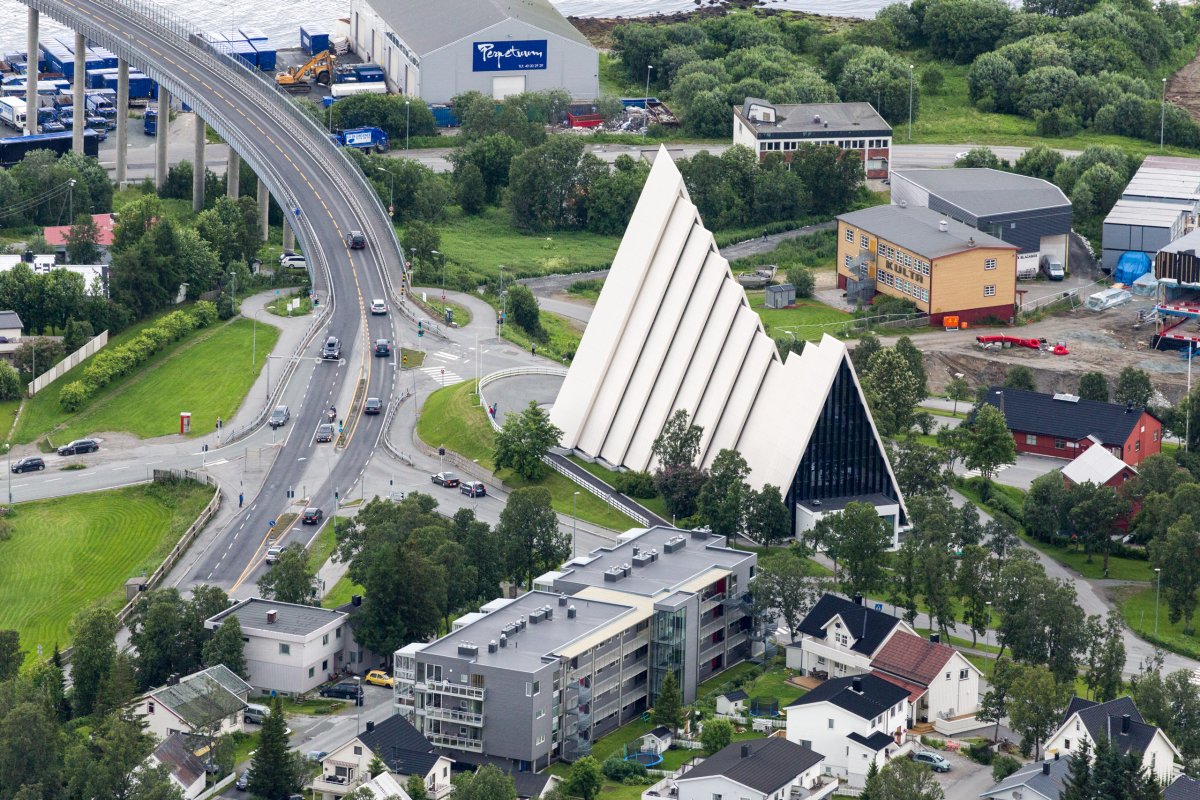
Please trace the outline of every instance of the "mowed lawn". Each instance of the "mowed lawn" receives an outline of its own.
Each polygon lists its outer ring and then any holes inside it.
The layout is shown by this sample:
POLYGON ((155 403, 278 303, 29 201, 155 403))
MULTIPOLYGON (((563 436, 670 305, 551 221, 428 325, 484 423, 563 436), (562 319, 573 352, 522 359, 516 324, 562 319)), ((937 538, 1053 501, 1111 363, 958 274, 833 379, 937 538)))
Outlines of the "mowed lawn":
POLYGON ((751 308, 760 316, 770 334, 784 336, 783 329, 789 329, 797 338, 814 341, 819 340, 825 332, 835 336, 840 330, 839 325, 830 323, 840 323, 852 320, 854 315, 831 307, 812 299, 798 298, 794 306, 781 309, 769 309, 764 306, 765 292, 761 290, 746 291, 751 308))
POLYGON ((169 485, 150 484, 18 504, 10 520, 12 537, 0 543, 0 629, 16 629, 30 658, 40 643, 47 654, 57 644, 62 648, 70 643, 69 623, 80 610, 98 601, 117 609, 124 603, 124 583, 129 577, 151 574, 212 497, 213 489, 191 482, 169 485))
POLYGON ((24 443, 48 434, 55 444, 103 432, 129 432, 144 439, 178 432, 180 411, 192 413, 192 437, 213 432, 217 416, 228 421, 242 403, 279 336, 279 329, 261 322, 257 326, 256 362, 251 366, 255 322, 244 318, 200 330, 159 354, 139 370, 109 385, 77 413, 68 414, 61 409, 55 388, 79 377, 74 370, 28 403, 14 439, 24 443))

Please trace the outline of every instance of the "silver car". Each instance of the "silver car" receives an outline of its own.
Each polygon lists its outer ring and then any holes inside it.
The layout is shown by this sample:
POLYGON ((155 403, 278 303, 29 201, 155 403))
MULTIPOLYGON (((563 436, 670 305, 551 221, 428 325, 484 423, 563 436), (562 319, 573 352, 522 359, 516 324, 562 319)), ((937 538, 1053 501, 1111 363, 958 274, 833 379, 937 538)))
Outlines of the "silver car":
POLYGON ((268 422, 271 428, 277 428, 286 424, 290 418, 290 411, 288 405, 277 405, 271 414, 268 422))

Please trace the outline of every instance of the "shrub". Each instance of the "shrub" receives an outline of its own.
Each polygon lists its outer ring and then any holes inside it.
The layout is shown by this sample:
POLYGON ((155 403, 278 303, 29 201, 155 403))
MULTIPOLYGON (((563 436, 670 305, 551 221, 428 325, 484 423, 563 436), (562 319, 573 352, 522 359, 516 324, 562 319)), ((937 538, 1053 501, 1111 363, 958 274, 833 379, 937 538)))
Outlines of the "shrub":
POLYGON ((797 298, 807 298, 811 297, 815 286, 815 280, 810 270, 801 265, 797 265, 787 270, 788 281, 792 284, 795 289, 797 298))
POLYGON ((91 392, 83 381, 73 381, 63 387, 60 392, 59 399, 60 404, 64 411, 71 412, 77 411, 91 397, 91 392))
POLYGON ((614 480, 614 488, 618 491, 633 498, 648 499, 656 497, 657 493, 653 483, 653 478, 648 472, 634 471, 619 473, 614 480))
POLYGON ((606 778, 615 782, 623 782, 629 779, 639 782, 647 773, 646 767, 635 761, 627 761, 615 754, 605 760, 602 765, 602 771, 606 778))
POLYGON ((967 756, 974 761, 983 765, 988 765, 992 763, 995 757, 995 753, 988 743, 972 743, 967 750, 967 756))
POLYGON ((992 771, 993 781, 998 782, 1012 774, 1021 767, 1021 763, 1014 757, 1007 755, 997 755, 992 763, 992 771))
POLYGON ((922 735, 920 738, 921 744, 927 747, 934 749, 941 750, 945 749, 945 741, 939 738, 926 735, 922 735))

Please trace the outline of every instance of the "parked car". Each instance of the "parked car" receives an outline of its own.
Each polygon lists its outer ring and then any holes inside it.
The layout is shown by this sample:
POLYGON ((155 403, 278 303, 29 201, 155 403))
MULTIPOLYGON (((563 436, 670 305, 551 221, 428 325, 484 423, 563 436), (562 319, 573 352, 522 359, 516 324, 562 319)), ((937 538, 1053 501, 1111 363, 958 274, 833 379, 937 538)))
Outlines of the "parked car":
POLYGON ((326 697, 338 699, 353 700, 362 697, 362 691, 361 687, 354 683, 348 682, 343 682, 330 686, 324 686, 320 688, 319 693, 320 697, 326 697))
POLYGON ((314 440, 319 443, 326 442, 332 442, 334 438, 334 426, 328 423, 324 423, 319 426, 314 440))
POLYGON ((318 750, 311 750, 307 752, 305 757, 308 762, 320 762, 328 755, 328 751, 318 750))
POLYGON ((366 246, 366 239, 363 232, 355 230, 350 232, 346 235, 346 244, 351 249, 364 249, 366 246))
POLYGON ((262 724, 270 714, 270 707, 261 704, 249 703, 244 710, 243 718, 245 723, 262 724))
POLYGON ((388 307, 384 300, 380 299, 372 299, 370 310, 373 315, 384 315, 388 313, 388 307))
POLYGON ((21 458, 12 463, 11 469, 13 473, 22 473, 30 471, 39 471, 45 469, 45 461, 40 457, 33 456, 21 458))
POLYGON ((486 496, 486 485, 479 481, 467 481, 460 484, 460 492, 471 497, 475 497, 486 496))
POLYGON ((267 564, 274 564, 279 561, 283 548, 279 546, 273 546, 268 548, 265 559, 267 564))
POLYGON ((431 476, 432 483, 448 488, 452 488, 460 485, 460 481, 456 474, 452 472, 440 472, 431 476))
POLYGON ((242 791, 248 790, 247 789, 252 776, 252 770, 249 766, 239 777, 235 785, 237 790, 242 791))
POLYGON ((84 454, 98 451, 100 448, 99 443, 93 439, 80 439, 73 441, 66 445, 60 447, 56 450, 59 456, 66 456, 84 454))
POLYGON ((306 525, 313 524, 318 524, 323 518, 323 510, 317 507, 309 507, 304 509, 301 518, 301 522, 306 525))
POLYGON ((917 763, 929 766, 933 771, 945 773, 950 771, 951 767, 950 762, 944 757, 939 754, 928 751, 918 751, 911 756, 912 760, 917 763))
POLYGON ((280 265, 285 268, 292 267, 302 268, 306 266, 306 259, 304 255, 293 253, 285 253, 280 256, 280 265))
POLYGON ((364 414, 369 415, 376 415, 381 413, 383 406, 381 398, 367 398, 364 405, 364 414))
POLYGON ((322 353, 322 358, 327 359, 336 360, 341 358, 341 351, 340 340, 336 337, 330 335, 325 342, 322 353))
POLYGON ((374 348, 374 355, 377 357, 387 357, 391 355, 391 343, 386 339, 377 339, 374 348))
POLYGON ((370 684, 389 688, 393 688, 394 684, 394 679, 383 670, 370 670, 363 678, 364 682, 370 684))
POLYGON ((290 418, 290 411, 288 405, 277 405, 269 417, 268 424, 273 428, 277 428, 282 426, 288 422, 290 418))

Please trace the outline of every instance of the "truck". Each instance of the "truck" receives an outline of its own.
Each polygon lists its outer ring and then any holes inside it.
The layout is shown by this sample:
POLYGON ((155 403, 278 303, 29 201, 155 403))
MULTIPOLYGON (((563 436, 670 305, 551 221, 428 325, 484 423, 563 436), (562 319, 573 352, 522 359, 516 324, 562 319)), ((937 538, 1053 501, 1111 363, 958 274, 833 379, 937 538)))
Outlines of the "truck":
POLYGON ((0 122, 18 131, 22 130, 26 122, 26 101, 13 97, 0 98, 0 122))
POLYGON ((144 114, 143 119, 143 131, 146 136, 156 136, 157 126, 157 111, 154 109, 147 109, 144 114))
POLYGON ((331 88, 331 95, 335 98, 339 98, 359 94, 373 93, 374 94, 388 94, 387 84, 383 82, 345 82, 333 84, 331 88))
POLYGON ((333 143, 339 147, 352 147, 365 150, 374 149, 381 154, 389 150, 389 142, 387 134, 378 127, 363 127, 340 131, 330 136, 333 143))
MULTIPOLYGON (((0 139, 0 167, 10 167, 20 162, 29 151, 47 149, 59 155, 72 151, 73 134, 70 130, 63 132, 41 134, 0 139)), ((97 157, 100 138, 96 132, 88 130, 84 134, 84 155, 97 157)))
POLYGON ((1060 281, 1064 279, 1065 273, 1061 260, 1057 256, 1051 255, 1042 255, 1040 259, 1040 269, 1050 281, 1060 281))

